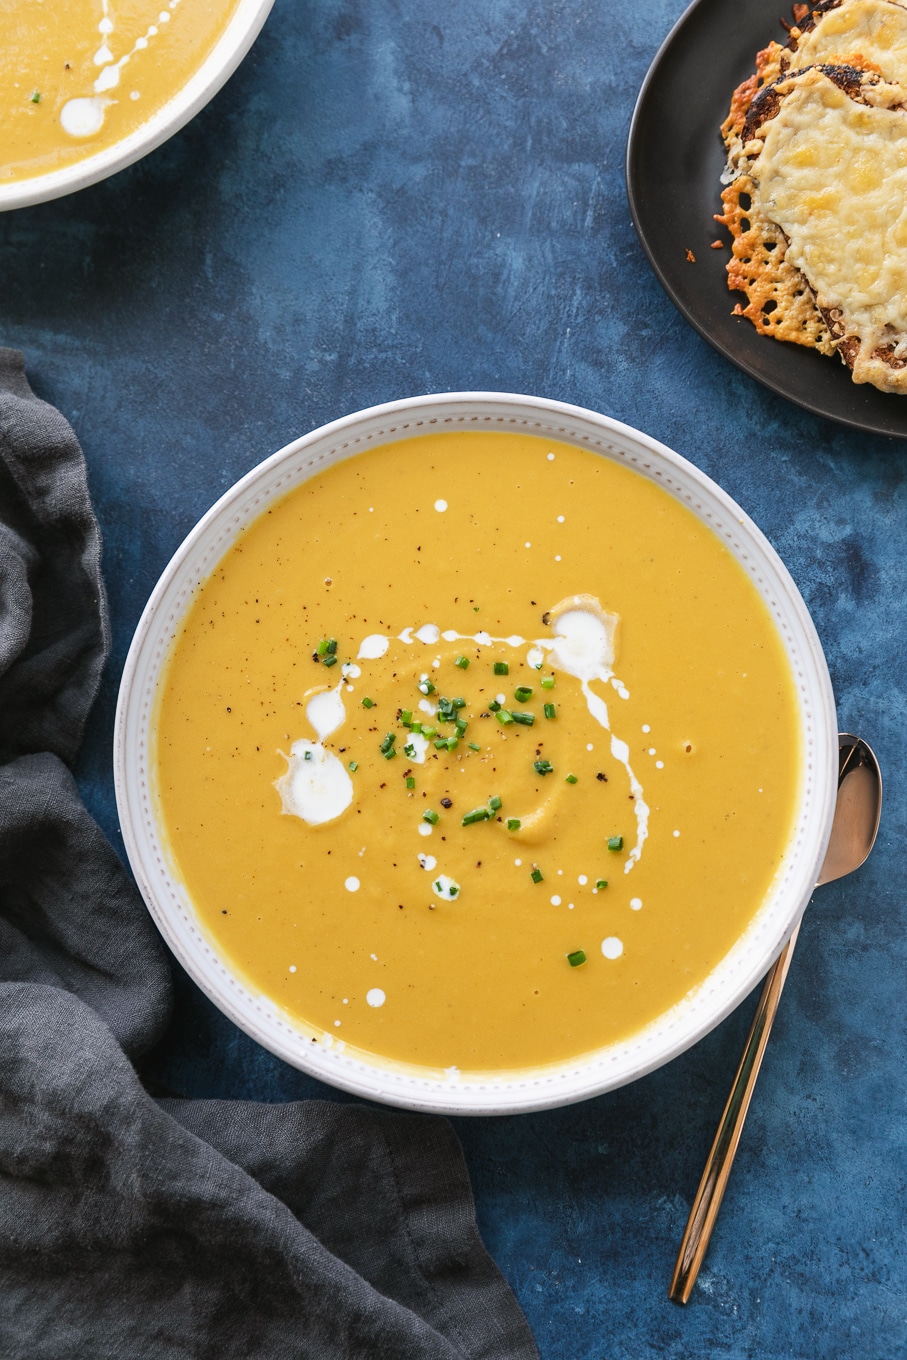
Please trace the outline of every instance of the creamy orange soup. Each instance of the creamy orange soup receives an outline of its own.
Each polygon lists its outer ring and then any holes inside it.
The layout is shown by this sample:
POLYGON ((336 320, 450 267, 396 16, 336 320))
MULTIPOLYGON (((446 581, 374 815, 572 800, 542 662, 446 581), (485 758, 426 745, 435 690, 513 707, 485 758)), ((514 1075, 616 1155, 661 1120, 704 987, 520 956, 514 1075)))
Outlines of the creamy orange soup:
POLYGON ((355 456, 314 477, 263 514, 237 541, 196 595, 162 680, 157 729, 157 793, 174 865, 210 938, 252 987, 272 998, 313 1039, 440 1070, 511 1070, 558 1062, 631 1036, 704 981, 762 904, 789 839, 799 787, 800 734, 792 677, 778 634, 753 585, 719 539, 668 493, 633 471, 580 448, 515 434, 447 433, 415 438, 355 456))
POLYGON ((239 0, 0 0, 0 124, 3 130, 0 182, 23 180, 65 167, 103 150, 134 132, 178 93, 210 53, 235 10, 239 0))

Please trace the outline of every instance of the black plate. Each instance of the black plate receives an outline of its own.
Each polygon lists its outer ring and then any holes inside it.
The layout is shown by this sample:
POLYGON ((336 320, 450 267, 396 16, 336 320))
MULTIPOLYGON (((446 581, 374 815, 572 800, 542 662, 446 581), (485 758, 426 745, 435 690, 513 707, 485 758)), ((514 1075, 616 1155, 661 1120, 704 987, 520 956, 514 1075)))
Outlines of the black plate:
POLYGON ((745 295, 728 291, 725 268, 730 249, 711 250, 711 241, 731 238, 712 216, 722 211, 720 175, 726 158, 719 131, 735 86, 754 70, 756 52, 771 40, 786 41, 780 18, 792 16, 784 0, 696 0, 677 23, 655 57, 640 92, 631 125, 627 153, 627 191, 634 224, 655 273, 678 309, 709 343, 749 375, 782 396, 812 412, 867 432, 907 439, 907 396, 885 394, 866 384, 854 384, 844 364, 807 348, 758 335, 749 320, 732 316, 732 307, 745 295), (686 259, 688 249, 695 255, 695 264, 686 259))

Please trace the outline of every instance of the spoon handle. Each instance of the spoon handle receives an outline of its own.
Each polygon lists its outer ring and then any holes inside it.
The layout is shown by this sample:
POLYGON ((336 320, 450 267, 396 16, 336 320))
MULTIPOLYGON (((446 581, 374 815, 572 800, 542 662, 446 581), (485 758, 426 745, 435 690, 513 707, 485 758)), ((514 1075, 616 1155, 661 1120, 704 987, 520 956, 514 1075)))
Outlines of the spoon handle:
POLYGON ((743 1054, 694 1200, 680 1248, 669 1291, 669 1299, 685 1305, 692 1291, 714 1227, 790 964, 799 930, 799 923, 766 977, 743 1054))

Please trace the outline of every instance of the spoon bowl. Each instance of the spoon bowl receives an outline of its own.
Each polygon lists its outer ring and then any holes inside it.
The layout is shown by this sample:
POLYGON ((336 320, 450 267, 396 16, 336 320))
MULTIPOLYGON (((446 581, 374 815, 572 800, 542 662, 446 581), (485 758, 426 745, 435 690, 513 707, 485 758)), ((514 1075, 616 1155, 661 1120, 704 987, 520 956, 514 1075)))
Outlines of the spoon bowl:
POLYGON ((865 862, 875 842, 881 816, 882 798, 882 778, 877 758, 868 743, 850 734, 840 733, 839 738, 839 765, 838 788, 832 829, 824 861, 817 882, 820 886, 853 872, 865 862))

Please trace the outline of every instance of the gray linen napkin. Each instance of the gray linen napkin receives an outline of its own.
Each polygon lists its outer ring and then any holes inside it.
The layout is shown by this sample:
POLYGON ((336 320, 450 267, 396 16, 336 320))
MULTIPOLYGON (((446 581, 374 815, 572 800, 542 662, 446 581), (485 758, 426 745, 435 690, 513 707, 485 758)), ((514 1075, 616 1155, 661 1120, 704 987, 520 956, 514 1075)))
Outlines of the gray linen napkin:
POLYGON ((0 1354, 7 1360, 257 1359, 530 1360, 538 1354, 517 1302, 479 1240, 465 1163, 447 1120, 319 1101, 280 1105, 151 1098, 131 1063, 159 1039, 169 1020, 171 981, 164 949, 129 878, 83 806, 69 770, 97 689, 108 640, 98 535, 79 446, 63 416, 31 393, 18 352, 0 349, 0 1354))

